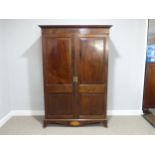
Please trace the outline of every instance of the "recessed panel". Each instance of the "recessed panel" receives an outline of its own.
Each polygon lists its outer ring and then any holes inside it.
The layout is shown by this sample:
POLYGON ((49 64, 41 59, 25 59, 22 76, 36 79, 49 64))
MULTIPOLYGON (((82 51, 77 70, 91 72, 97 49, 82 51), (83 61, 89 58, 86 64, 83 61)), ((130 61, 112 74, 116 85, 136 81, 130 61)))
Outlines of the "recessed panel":
POLYGON ((104 100, 105 94, 81 94, 80 97, 80 115, 104 115, 105 113, 105 105, 104 100))
POLYGON ((57 38, 47 37, 46 40, 46 48, 45 53, 46 51, 45 58, 45 66, 46 70, 45 77, 48 84, 67 84, 72 83, 72 77, 73 73, 72 66, 73 68, 72 59, 72 39, 70 38, 57 38))
POLYGON ((105 72, 104 65, 104 39, 102 38, 97 38, 93 37, 95 38, 80 38, 80 47, 79 53, 80 51, 80 57, 79 72, 80 84, 93 84, 102 83, 105 81, 104 77, 105 72))
POLYGON ((47 102, 48 106, 46 107, 48 107, 47 112, 48 115, 72 115, 73 113, 73 109, 72 111, 73 107, 72 108, 73 104, 73 95, 71 94, 48 94, 48 98, 47 102))

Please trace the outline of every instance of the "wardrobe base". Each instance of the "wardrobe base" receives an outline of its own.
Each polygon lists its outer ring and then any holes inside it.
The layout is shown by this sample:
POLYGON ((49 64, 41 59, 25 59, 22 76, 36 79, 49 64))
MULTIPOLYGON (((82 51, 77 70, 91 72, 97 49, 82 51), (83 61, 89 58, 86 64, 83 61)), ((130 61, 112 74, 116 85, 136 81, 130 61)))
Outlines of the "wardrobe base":
POLYGON ((107 128, 108 127, 107 120, 108 119, 44 119, 43 126, 44 128, 48 126, 48 124, 58 124, 68 126, 74 126, 72 127, 82 126, 90 124, 98 123, 102 123, 103 126, 107 128))

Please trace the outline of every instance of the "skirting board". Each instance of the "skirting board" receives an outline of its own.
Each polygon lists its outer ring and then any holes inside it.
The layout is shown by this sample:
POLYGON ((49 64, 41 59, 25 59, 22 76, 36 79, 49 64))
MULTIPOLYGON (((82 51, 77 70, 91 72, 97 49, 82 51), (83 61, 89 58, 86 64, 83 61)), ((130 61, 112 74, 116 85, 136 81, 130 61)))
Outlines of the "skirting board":
MULTIPOLYGON (((121 115, 142 115, 142 113, 143 115, 142 110, 108 110, 108 115, 118 116, 121 115)), ((12 116, 27 116, 40 115, 44 115, 44 111, 42 110, 37 111, 27 110, 13 110, 12 112, 12 116)))
MULTIPOLYGON (((10 112, 0 120, 0 127, 2 127, 11 117, 16 116, 28 116, 39 115, 37 116, 41 115, 44 115, 44 111, 42 110, 37 111, 29 110, 13 110, 10 112)), ((118 115, 123 116, 123 115, 126 116, 135 115, 139 116, 137 115, 142 115, 142 110, 108 110, 108 115, 116 116, 120 116, 118 115)))
POLYGON ((12 116, 11 112, 8 113, 8 114, 3 117, 0 121, 0 127, 2 127, 12 116))
POLYGON ((125 115, 124 116, 130 115, 128 116, 134 115, 135 116, 142 115, 143 114, 142 110, 108 110, 108 115, 117 116, 121 115, 119 116, 123 115, 121 116, 125 115))
POLYGON ((42 110, 35 110, 37 111, 29 110, 14 110, 10 113, 12 113, 12 116, 27 116, 40 115, 44 115, 44 111, 42 110))

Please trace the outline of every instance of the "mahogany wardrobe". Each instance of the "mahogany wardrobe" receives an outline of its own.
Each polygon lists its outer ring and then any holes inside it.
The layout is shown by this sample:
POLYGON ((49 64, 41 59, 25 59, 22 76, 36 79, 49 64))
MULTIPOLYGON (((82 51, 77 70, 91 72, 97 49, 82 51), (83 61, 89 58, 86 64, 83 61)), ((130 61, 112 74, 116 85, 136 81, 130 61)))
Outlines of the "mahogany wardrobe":
POLYGON ((109 39, 109 33, 110 25, 40 25, 42 32, 43 63, 44 83, 45 110, 44 127, 46 127, 50 123, 55 123, 72 126, 78 126, 87 124, 101 122, 107 128, 107 90, 108 68, 108 55, 109 49, 108 45, 109 39))

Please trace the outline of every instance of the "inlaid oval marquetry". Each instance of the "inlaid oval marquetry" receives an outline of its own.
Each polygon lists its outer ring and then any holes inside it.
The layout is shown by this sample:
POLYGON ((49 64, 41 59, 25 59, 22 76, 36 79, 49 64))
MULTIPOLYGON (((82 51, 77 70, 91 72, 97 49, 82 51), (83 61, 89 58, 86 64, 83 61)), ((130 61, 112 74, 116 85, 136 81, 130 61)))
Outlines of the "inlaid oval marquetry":
POLYGON ((78 121, 74 121, 70 122, 70 125, 75 126, 79 126, 80 124, 80 122, 78 121))

